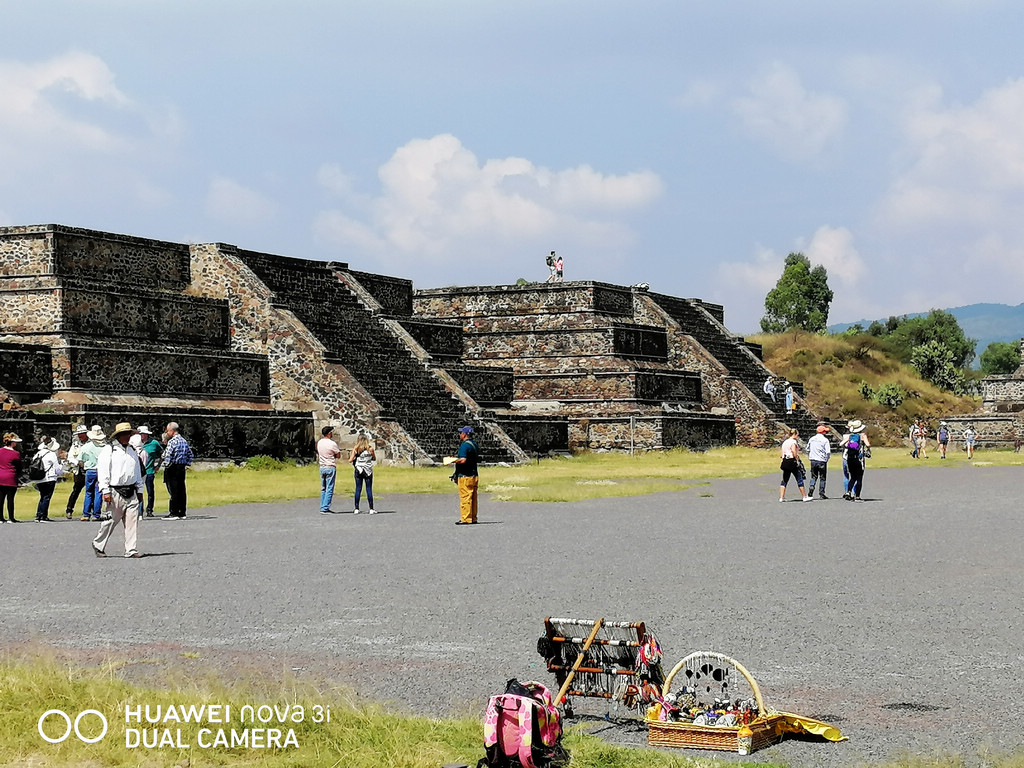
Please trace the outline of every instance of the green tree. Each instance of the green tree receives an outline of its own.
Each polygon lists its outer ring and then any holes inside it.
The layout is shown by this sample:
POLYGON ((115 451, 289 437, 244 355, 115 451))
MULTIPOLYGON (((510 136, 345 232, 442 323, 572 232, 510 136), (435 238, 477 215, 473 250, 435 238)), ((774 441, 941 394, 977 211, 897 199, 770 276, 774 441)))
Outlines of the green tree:
POLYGON ((786 258, 783 272, 775 287, 765 297, 765 314, 760 323, 762 331, 769 333, 781 333, 794 327, 816 333, 825 330, 833 293, 828 287, 827 272, 823 266, 812 267, 808 258, 801 253, 790 253, 786 258))
POLYGON ((997 375, 1013 373, 1022 363, 1018 344, 1006 342, 991 342, 981 354, 980 359, 980 369, 983 375, 997 375))
POLYGON ((966 393, 966 382, 963 367, 955 365, 954 354, 943 343, 933 339, 914 348, 911 354, 910 364, 917 369, 923 379, 930 382, 938 387, 960 395, 966 393))
POLYGON ((974 360, 976 340, 966 337, 955 316, 942 310, 933 309, 927 315, 910 318, 898 318, 890 317, 886 327, 893 327, 886 339, 895 354, 904 362, 912 362, 911 357, 915 349, 931 341, 935 341, 942 345, 951 355, 951 362, 954 367, 964 369, 974 360))

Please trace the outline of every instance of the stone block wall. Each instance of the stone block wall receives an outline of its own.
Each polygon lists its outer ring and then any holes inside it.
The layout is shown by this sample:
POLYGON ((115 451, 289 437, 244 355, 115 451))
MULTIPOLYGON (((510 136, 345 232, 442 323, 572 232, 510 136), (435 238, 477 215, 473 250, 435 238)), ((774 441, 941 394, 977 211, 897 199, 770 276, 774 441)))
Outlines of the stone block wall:
POLYGON ((208 398, 265 399, 269 397, 269 370, 267 358, 259 355, 178 353, 136 349, 70 346, 66 350, 70 363, 70 374, 66 389, 108 393, 128 391, 146 396, 199 396, 208 398))
POLYGON ((53 273, 52 244, 52 233, 44 228, 34 227, 0 227, 0 277, 29 277, 37 275, 48 275, 53 273))
POLYGON ((120 288, 128 286, 173 292, 183 292, 191 282, 189 246, 187 245, 59 226, 53 226, 52 230, 54 254, 54 273, 63 277, 72 277, 77 280, 108 284, 120 288))
POLYGON ((229 322, 227 300, 211 300, 193 296, 137 291, 122 294, 75 285, 64 287, 62 294, 63 332, 71 335, 117 339, 125 341, 130 339, 226 349, 229 343, 229 322))
POLYGON ((512 369, 487 366, 471 366, 461 363, 445 364, 444 370, 457 381, 459 385, 469 393, 478 404, 485 407, 507 407, 515 397, 514 376, 512 369))
POLYGON ((411 280, 385 276, 354 270, 348 270, 346 265, 338 264, 336 268, 348 271, 373 298, 380 307, 380 311, 386 314, 398 317, 406 318, 412 316, 413 306, 413 285, 411 280))
POLYGON ((52 394, 53 381, 51 351, 47 346, 4 343, 0 345, 0 386, 13 398, 19 402, 30 402, 47 398, 52 394))
POLYGON ((452 323, 408 318, 400 318, 401 325, 413 338, 421 346, 432 356, 440 361, 461 359, 463 352, 463 332, 461 326, 452 323))
POLYGON ((0 290, 0 335, 16 335, 28 337, 27 340, 32 341, 31 337, 42 334, 51 334, 60 330, 61 306, 60 289, 52 283, 46 287, 38 284, 44 281, 34 281, 38 287, 26 287, 22 281, 17 281, 5 290, 0 290))

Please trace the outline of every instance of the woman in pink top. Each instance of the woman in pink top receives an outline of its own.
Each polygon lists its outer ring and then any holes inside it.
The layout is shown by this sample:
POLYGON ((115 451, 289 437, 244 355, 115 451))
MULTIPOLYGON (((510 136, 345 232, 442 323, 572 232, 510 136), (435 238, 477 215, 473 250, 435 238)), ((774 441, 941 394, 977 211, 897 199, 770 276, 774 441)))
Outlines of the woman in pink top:
POLYGON ((786 487, 791 476, 796 478, 797 484, 803 501, 811 501, 812 497, 807 495, 804 486, 804 478, 802 468, 799 460, 800 446, 798 439, 798 432, 795 428, 789 432, 789 438, 782 443, 781 450, 781 460, 782 479, 780 485, 779 501, 784 502, 786 487))
POLYGON ((18 478, 21 467, 21 455, 17 446, 23 441, 14 433, 6 433, 3 437, 3 445, 0 449, 0 523, 4 522, 3 511, 5 503, 10 522, 16 522, 14 507, 14 499, 18 486, 18 478))

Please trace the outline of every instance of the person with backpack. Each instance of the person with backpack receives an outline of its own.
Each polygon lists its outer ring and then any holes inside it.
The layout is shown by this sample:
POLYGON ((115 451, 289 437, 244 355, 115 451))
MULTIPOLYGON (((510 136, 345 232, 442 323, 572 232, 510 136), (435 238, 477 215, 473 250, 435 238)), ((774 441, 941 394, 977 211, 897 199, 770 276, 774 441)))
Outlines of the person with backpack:
POLYGON ((66 464, 73 477, 73 486, 67 501, 65 514, 67 519, 73 519, 75 506, 85 485, 85 476, 80 457, 80 452, 89 441, 88 434, 88 428, 82 424, 75 427, 75 434, 67 452, 66 464))
POLYGON ((940 459, 945 459, 946 455, 949 438, 949 431, 947 423, 944 421, 940 421, 940 425, 936 435, 938 450, 940 454, 940 459))
POLYGON ((972 423, 968 425, 963 431, 962 435, 969 460, 973 459, 975 445, 977 438, 977 434, 972 423))
POLYGON ((3 509, 6 505, 9 522, 14 523, 19 522, 15 517, 15 496, 18 489, 21 470, 21 455, 19 447, 23 440, 15 433, 9 432, 3 435, 3 445, 0 449, 0 523, 4 523, 3 509))
POLYGON ((57 481, 63 476, 64 470, 61 465, 59 455, 60 445, 56 440, 44 435, 39 443, 37 452, 31 460, 29 471, 29 479, 34 482, 40 495, 35 518, 35 522, 47 522, 52 520, 48 515, 49 507, 57 481))
POLYGON ((845 463, 849 474, 849 481, 848 492, 843 495, 845 499, 858 502, 862 501, 861 497, 863 481, 865 452, 868 444, 864 435, 864 424, 857 420, 850 426, 850 433, 841 446, 844 450, 845 463))
POLYGON ((546 264, 549 270, 549 275, 546 282, 554 282, 556 277, 556 269, 555 265, 556 261, 556 256, 555 251, 551 251, 546 258, 546 264))
POLYGON ((464 426, 459 430, 460 440, 460 445, 454 462, 455 470, 453 477, 458 486, 460 502, 460 519, 455 525, 468 525, 477 523, 478 501, 478 457, 479 453, 477 445, 473 439, 474 429, 469 426, 464 426))
POLYGON ((138 455, 128 442, 135 431, 129 422, 120 422, 113 430, 110 443, 102 449, 97 463, 98 479, 102 499, 110 514, 101 526, 97 535, 91 544, 95 557, 106 558, 105 549, 113 530, 119 523, 123 524, 125 536, 125 558, 141 558, 137 548, 138 512, 144 500, 144 480, 138 455))

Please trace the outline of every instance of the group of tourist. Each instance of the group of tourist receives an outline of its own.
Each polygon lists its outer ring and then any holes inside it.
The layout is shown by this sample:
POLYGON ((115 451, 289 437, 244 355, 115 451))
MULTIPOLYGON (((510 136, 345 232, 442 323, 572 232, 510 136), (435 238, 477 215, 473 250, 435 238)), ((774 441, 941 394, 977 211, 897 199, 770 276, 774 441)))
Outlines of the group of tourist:
POLYGON ((187 502, 185 472, 193 460, 192 450, 176 422, 167 423, 162 443, 146 425, 135 430, 128 422, 117 423, 108 439, 101 425, 75 427, 72 443, 65 452, 51 435, 43 435, 33 456, 27 460, 21 449, 23 441, 15 432, 5 433, 0 451, 0 522, 19 522, 15 516, 15 496, 19 487, 34 485, 39 494, 35 517, 36 522, 50 522, 49 508, 56 484, 70 474, 73 483, 65 509, 65 518, 74 519, 79 496, 84 497, 79 521, 103 523, 93 545, 94 554, 102 558, 108 538, 118 523, 125 525, 126 557, 137 557, 137 520, 144 516, 153 517, 155 506, 155 474, 162 466, 169 499, 169 519, 181 519, 186 516, 187 502), (7 520, 2 519, 6 508, 7 520))
MULTIPOLYGON (((928 440, 933 436, 941 459, 946 459, 948 445, 952 438, 952 434, 947 422, 941 420, 937 430, 933 431, 925 420, 917 419, 909 426, 908 437, 911 447, 911 456, 916 459, 921 458, 929 458, 927 454, 928 440)), ((962 432, 961 436, 969 459, 973 459, 975 446, 977 441, 977 433, 974 428, 973 424, 968 424, 962 432)))
MULTIPOLYGON (((784 502, 786 490, 790 479, 795 479, 803 501, 808 502, 813 500, 816 486, 819 492, 818 499, 827 500, 826 487, 829 461, 832 454, 832 445, 828 437, 833 428, 824 422, 819 422, 815 433, 807 443, 806 450, 811 466, 809 487, 805 489, 806 471, 800 456, 801 451, 798 430, 791 429, 788 437, 781 445, 781 464, 782 476, 778 501, 784 502)), ((842 435, 839 445, 842 452, 843 482, 843 499, 857 502, 862 501, 861 497, 866 459, 870 458, 870 442, 867 437, 864 424, 859 420, 851 420, 846 426, 847 432, 842 435)))
MULTIPOLYGON (((469 525, 477 523, 478 500, 478 460, 479 452, 472 427, 464 426, 459 431, 460 444, 456 456, 446 458, 445 463, 455 466, 452 479, 458 485, 460 504, 460 518, 455 525, 469 525)), ((354 477, 354 515, 360 514, 360 503, 362 491, 365 486, 369 514, 376 514, 373 498, 373 467, 376 460, 376 455, 366 431, 360 431, 354 445, 349 454, 348 461, 353 467, 354 477)), ((331 508, 336 482, 338 458, 343 452, 334 438, 334 427, 329 425, 322 428, 322 436, 316 445, 320 479, 320 515, 336 514, 331 508)))
POLYGON ((776 401, 776 394, 779 389, 783 390, 785 401, 786 413, 793 413, 795 409, 795 392, 791 383, 782 379, 778 384, 773 376, 768 376, 762 387, 764 394, 768 396, 774 404, 776 401))

